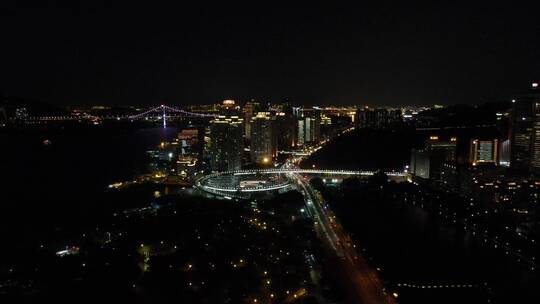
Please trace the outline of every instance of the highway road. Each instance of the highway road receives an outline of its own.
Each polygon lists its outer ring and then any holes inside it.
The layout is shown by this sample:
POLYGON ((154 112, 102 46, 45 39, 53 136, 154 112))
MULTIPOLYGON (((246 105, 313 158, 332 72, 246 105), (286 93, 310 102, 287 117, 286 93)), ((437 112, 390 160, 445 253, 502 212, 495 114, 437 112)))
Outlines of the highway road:
MULTIPOLYGON (((300 175, 296 173, 288 173, 287 175, 297 186, 300 191, 304 196, 308 213, 315 222, 317 232, 323 243, 338 259, 342 267, 341 268, 353 287, 352 297, 355 302, 368 304, 373 303, 396 303, 395 299, 390 295, 383 292, 384 286, 377 271, 368 265, 367 261, 358 253, 356 247, 352 242, 350 236, 339 223, 333 213, 327 206, 321 195, 300 175)), ((284 165, 288 167, 293 166, 290 162, 284 165)))

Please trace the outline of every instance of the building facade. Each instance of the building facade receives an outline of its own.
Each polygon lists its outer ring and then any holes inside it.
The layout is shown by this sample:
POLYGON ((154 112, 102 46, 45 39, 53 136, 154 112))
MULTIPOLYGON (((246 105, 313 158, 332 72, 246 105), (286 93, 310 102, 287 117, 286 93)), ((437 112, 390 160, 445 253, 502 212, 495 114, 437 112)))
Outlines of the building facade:
POLYGON ((475 166, 479 164, 484 163, 498 164, 499 158, 499 150, 500 148, 498 139, 489 140, 471 139, 470 145, 469 158, 469 163, 475 166))
POLYGON ((251 161, 260 164, 267 164, 272 162, 273 158, 277 156, 277 135, 275 122, 276 122, 275 116, 274 116, 269 112, 258 112, 251 120, 251 137, 250 135, 251 140, 250 151, 251 161))
POLYGON ((256 112, 258 112, 261 108, 261 104, 252 100, 251 102, 246 103, 244 107, 243 106, 244 124, 244 132, 246 139, 250 140, 251 132, 251 122, 252 118, 256 112))
POLYGON ((441 177, 441 171, 444 163, 452 163, 456 161, 456 145, 457 141, 456 138, 452 138, 448 141, 439 140, 438 136, 431 136, 429 140, 427 140, 423 149, 412 149, 411 154, 410 171, 413 176, 429 179, 434 179, 439 180, 441 177))
POLYGON ((355 122, 356 128, 381 129, 395 127, 402 123, 403 119, 401 110, 396 109, 392 109, 376 108, 367 108, 359 109, 356 113, 355 122))
POLYGON ((243 142, 243 120, 237 116, 220 116, 210 122, 210 147, 209 151, 210 161, 210 166, 211 170, 216 171, 236 170, 241 169, 242 164, 243 142))

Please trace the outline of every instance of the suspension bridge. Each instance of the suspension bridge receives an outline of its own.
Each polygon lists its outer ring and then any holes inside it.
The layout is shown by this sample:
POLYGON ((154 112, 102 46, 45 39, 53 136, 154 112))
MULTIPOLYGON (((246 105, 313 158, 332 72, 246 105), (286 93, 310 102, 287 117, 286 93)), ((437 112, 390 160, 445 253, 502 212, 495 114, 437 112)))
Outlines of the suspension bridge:
POLYGON ((115 115, 107 114, 103 115, 84 113, 70 114, 72 115, 31 116, 25 117, 24 120, 29 123, 52 122, 73 121, 90 121, 98 124, 101 121, 111 120, 132 122, 141 121, 155 122, 160 121, 165 128, 168 121, 190 118, 205 118, 209 119, 217 117, 217 114, 191 112, 175 107, 165 105, 161 105, 133 114, 115 115))
POLYGON ((218 116, 215 114, 210 114, 189 112, 181 109, 164 105, 160 105, 159 107, 152 108, 144 112, 129 116, 128 115, 128 119, 133 120, 138 120, 143 119, 147 120, 152 118, 157 119, 161 119, 163 124, 164 129, 167 125, 167 119, 182 118, 188 117, 209 118, 214 118, 218 116))

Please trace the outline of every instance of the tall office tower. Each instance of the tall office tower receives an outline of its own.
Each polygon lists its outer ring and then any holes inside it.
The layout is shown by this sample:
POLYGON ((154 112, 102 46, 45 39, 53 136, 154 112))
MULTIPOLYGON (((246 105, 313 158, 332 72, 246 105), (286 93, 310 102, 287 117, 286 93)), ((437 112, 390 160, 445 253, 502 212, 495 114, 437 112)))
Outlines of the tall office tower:
POLYGON ((317 130, 318 128, 320 133, 320 121, 318 124, 316 119, 309 117, 305 117, 298 120, 298 124, 297 143, 298 146, 303 146, 317 141, 318 137, 317 136, 317 130))
POLYGON ((497 139, 491 140, 487 140, 471 139, 470 145, 469 158, 469 163, 475 166, 482 163, 490 163, 494 164, 498 163, 499 159, 499 142, 497 139))
POLYGON ((423 149, 412 149, 411 152, 410 171, 412 175, 426 179, 430 179, 430 154, 427 150, 423 149))
POLYGON ((517 98, 512 100, 512 107, 510 123, 511 157, 511 166, 517 168, 528 170, 532 167, 536 172, 540 165, 540 116, 538 103, 540 103, 540 94, 537 82, 533 83, 531 90, 528 94, 521 95, 517 98))
POLYGON ((500 165, 506 167, 510 167, 511 161, 511 143, 510 139, 506 139, 500 143, 499 164, 500 165))
POLYGON ((313 134, 313 141, 317 142, 318 141, 321 139, 321 113, 320 109, 314 109, 314 110, 311 117, 313 120, 314 127, 313 134))
POLYGON ((277 135, 277 150, 289 150, 296 146, 296 129, 296 119, 292 115, 287 112, 277 112, 275 118, 276 129, 277 135))
POLYGON ((299 111, 300 119, 299 121, 303 121, 303 128, 302 132, 298 132, 298 140, 300 143, 300 133, 302 133, 304 138, 303 137, 302 141, 304 145, 310 143, 316 142, 320 140, 321 135, 320 131, 321 119, 321 113, 320 109, 316 108, 309 109, 302 109, 299 111))
POLYGON ((457 141, 456 138, 451 138, 450 141, 443 141, 439 140, 438 136, 432 136, 426 142, 424 149, 413 149, 411 152, 411 158, 410 169, 412 174, 423 178, 440 179, 441 169, 442 165, 446 162, 455 162, 456 158, 456 145, 457 141))
POLYGON ((220 116, 210 122, 210 166, 212 170, 216 171, 237 170, 241 168, 242 163, 243 141, 243 120, 237 116, 220 116))
POLYGON ((431 136, 426 142, 426 149, 440 154, 442 159, 447 162, 452 162, 456 161, 456 155, 457 137, 451 137, 449 141, 440 140, 438 136, 431 136))
POLYGON ((251 120, 251 139, 250 154, 252 162, 265 164, 270 163, 277 154, 277 135, 275 123, 275 119, 270 112, 258 112, 251 120))
POLYGON ((305 137, 305 122, 303 119, 299 119, 297 123, 297 146, 301 147, 305 145, 306 144, 305 137))
POLYGON ((258 112, 261 108, 260 104, 258 103, 253 100, 249 102, 243 107, 244 121, 244 132, 246 139, 250 140, 251 132, 251 120, 254 114, 254 113, 258 112))
POLYGON ((305 142, 313 142, 314 140, 315 134, 315 127, 314 125, 315 123, 311 117, 306 117, 304 118, 305 124, 304 122, 305 130, 304 132, 305 136, 305 142))
MULTIPOLYGON (((532 155, 531 156, 531 166, 533 170, 533 173, 537 174, 540 173, 540 93, 536 92, 533 97, 533 114, 534 122, 532 128, 533 128, 531 148, 532 155)), ((538 88, 537 84, 534 88, 538 88)))
POLYGON ((278 138, 278 150, 290 150, 296 146, 297 138, 297 130, 296 121, 294 114, 294 108, 292 104, 289 100, 284 100, 281 106, 281 112, 276 113, 276 119, 278 138))

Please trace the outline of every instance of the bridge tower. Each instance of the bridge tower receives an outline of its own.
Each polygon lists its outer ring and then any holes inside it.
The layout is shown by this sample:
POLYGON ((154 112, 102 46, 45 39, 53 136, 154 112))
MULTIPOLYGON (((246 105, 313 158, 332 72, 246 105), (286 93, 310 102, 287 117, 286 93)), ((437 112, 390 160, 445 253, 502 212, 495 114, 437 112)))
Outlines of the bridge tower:
POLYGON ((163 123, 163 128, 166 128, 167 127, 166 120, 166 115, 165 106, 163 105, 161 105, 163 116, 162 115, 163 123))

